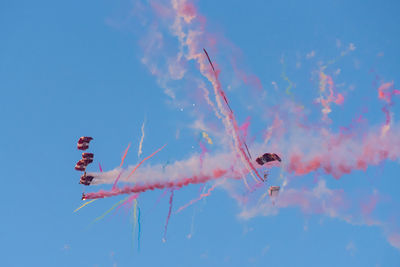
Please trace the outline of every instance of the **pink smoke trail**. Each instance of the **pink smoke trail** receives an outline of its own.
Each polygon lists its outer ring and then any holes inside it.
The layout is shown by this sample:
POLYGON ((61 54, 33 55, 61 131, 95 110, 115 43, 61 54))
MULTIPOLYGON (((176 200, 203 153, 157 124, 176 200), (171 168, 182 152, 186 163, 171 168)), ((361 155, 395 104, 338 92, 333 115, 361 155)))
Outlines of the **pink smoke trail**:
POLYGON ((165 225, 164 231, 163 242, 166 242, 166 237, 168 225, 172 210, 173 199, 174 193, 174 188, 173 190, 172 188, 170 197, 169 202, 169 209, 168 214, 165 225))
POLYGON ((320 71, 319 76, 320 84, 319 84, 321 96, 317 99, 318 103, 319 101, 323 107, 322 111, 323 115, 323 120, 327 120, 328 119, 328 115, 332 110, 329 103, 333 102, 338 105, 344 104, 343 103, 344 99, 343 95, 339 93, 335 95, 334 92, 334 84, 333 80, 331 76, 326 74, 322 71, 320 71), (328 87, 328 91, 326 90, 328 87))
POLYGON ((133 201, 139 197, 139 194, 134 194, 131 196, 122 203, 116 208, 116 211, 120 209, 122 207, 127 205, 130 206, 133 201))
POLYGON ((203 162, 204 156, 207 151, 207 149, 205 145, 200 141, 199 140, 199 145, 202 151, 200 157, 199 157, 201 169, 203 166, 203 162))
MULTIPOLYGON (((125 151, 124 154, 121 159, 121 162, 119 167, 121 168, 123 164, 127 154, 129 150, 131 144, 129 142, 128 146, 125 151)), ((121 171, 117 177, 114 183, 113 187, 114 189, 123 171, 121 169, 121 171)))
POLYGON ((121 160, 121 162, 119 167, 121 168, 123 164, 129 150, 131 144, 129 142, 128 146, 125 151, 123 156, 121 160))
POLYGON ((215 189, 218 184, 216 182, 213 186, 208 189, 207 193, 201 194, 200 195, 198 198, 192 200, 188 203, 181 207, 175 212, 176 214, 185 209, 191 205, 206 197, 210 195, 213 190, 215 189))
MULTIPOLYGON (((141 164, 152 157, 160 151, 166 146, 166 144, 154 152, 149 156, 144 159, 138 163, 128 176, 128 178, 132 175, 141 164)), ((115 190, 116 188, 117 183, 120 177, 121 173, 120 174, 115 181, 113 185, 112 190, 115 190)))
MULTIPOLYGON (((126 186, 122 188, 116 188, 109 191, 101 190, 97 192, 88 193, 83 195, 83 200, 88 199, 94 199, 110 197, 119 195, 123 194, 140 193, 150 190, 158 189, 173 188, 180 188, 187 185, 192 184, 197 184, 204 183, 211 180, 220 178, 227 173, 227 170, 215 169, 211 176, 202 175, 198 176, 193 176, 189 178, 185 178, 175 181, 171 181, 151 183, 137 184, 133 186, 126 186)), ((241 177, 239 176, 232 178, 238 179, 241 177)))
MULTIPOLYGON (((246 167, 250 167, 250 168, 256 175, 260 181, 264 181, 263 180, 245 152, 243 146, 244 146, 239 134, 240 131, 233 112, 228 103, 225 93, 222 88, 221 85, 220 81, 219 81, 217 72, 216 72, 209 56, 205 49, 203 47, 203 49, 212 68, 215 79, 215 82, 214 82, 210 80, 210 81, 213 85, 214 89, 216 92, 216 98, 218 94, 224 98, 225 102, 229 108, 230 112, 226 115, 227 121, 232 125, 233 129, 232 133, 233 137, 234 141, 235 139, 236 148, 244 163, 246 167)), ((225 116, 225 112, 222 110, 221 111, 225 116)))
POLYGON ((99 168, 100 172, 103 172, 100 162, 99 164, 99 168))
POLYGON ((118 175, 115 181, 114 182, 112 189, 113 191, 116 187, 117 183, 119 180, 123 172, 123 170, 121 170, 118 175))
POLYGON ((150 155, 142 160, 143 161, 138 162, 140 163, 136 165, 138 166, 135 166, 135 167, 128 176, 128 178, 132 175, 141 164, 152 157, 163 149, 167 144, 164 144, 164 145, 150 155))

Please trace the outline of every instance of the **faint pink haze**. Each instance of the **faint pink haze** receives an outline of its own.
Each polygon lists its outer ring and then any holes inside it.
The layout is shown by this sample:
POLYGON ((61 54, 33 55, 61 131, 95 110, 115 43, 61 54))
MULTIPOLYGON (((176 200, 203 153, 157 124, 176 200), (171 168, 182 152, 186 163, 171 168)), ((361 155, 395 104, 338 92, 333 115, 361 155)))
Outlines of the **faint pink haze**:
POLYGON ((392 246, 398 248, 396 249, 400 249, 400 234, 398 233, 392 233, 388 236, 388 240, 389 242, 392 246))
POLYGON ((378 91, 378 97, 383 100, 390 104, 393 101, 391 101, 393 93, 394 94, 398 94, 398 90, 393 89, 393 85, 394 86, 393 80, 392 82, 386 82, 379 86, 378 91), (389 89, 392 89, 394 90, 390 91, 389 91, 389 89))
POLYGON ((371 196, 370 196, 367 202, 362 203, 361 208, 362 214, 365 216, 369 216, 375 209, 379 199, 377 195, 373 195, 371 196))
POLYGON ((201 169, 203 166, 203 162, 204 156, 207 152, 207 149, 205 145, 200 141, 199 140, 199 145, 201 149, 202 152, 201 153, 199 158, 200 162, 201 169))
POLYGON ((193 3, 184 3, 183 5, 179 7, 178 14, 182 17, 183 17, 186 23, 191 23, 191 22, 197 15, 196 9, 193 3))

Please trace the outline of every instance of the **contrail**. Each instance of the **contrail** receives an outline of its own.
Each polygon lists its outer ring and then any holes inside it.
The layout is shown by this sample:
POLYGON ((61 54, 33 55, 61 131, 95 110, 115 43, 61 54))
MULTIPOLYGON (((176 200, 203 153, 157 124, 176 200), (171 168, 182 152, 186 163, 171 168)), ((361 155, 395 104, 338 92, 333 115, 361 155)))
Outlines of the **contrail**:
POLYGON ((138 154, 138 158, 140 158, 140 156, 142 153, 142 147, 145 135, 144 129, 146 120, 146 118, 145 118, 142 125, 141 130, 142 134, 139 145, 138 154))

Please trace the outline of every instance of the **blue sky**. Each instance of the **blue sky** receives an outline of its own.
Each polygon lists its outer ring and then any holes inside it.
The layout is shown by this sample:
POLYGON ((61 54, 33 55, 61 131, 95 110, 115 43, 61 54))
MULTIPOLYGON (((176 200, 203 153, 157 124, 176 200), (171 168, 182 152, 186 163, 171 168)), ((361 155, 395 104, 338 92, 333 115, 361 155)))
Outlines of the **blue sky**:
MULTIPOLYGON (((177 214, 173 212, 169 223, 166 243, 162 242, 168 209, 168 194, 157 202, 164 191, 144 192, 138 199, 142 217, 139 252, 137 236, 133 236, 132 211, 119 210, 96 223, 91 223, 123 197, 99 200, 77 212, 72 213, 81 203, 81 191, 96 191, 100 188, 109 189, 110 184, 87 189, 78 184, 79 174, 72 168, 81 155, 76 149, 76 140, 83 135, 94 136, 89 151, 95 153, 95 161, 90 170, 97 171, 98 162, 107 172, 116 168, 127 145, 133 143, 124 166, 136 165, 142 122, 146 118, 143 156, 147 156, 165 143, 167 147, 145 164, 145 168, 187 159, 202 152, 198 145, 202 130, 192 126, 195 121, 207 122, 214 144, 207 146, 210 156, 229 151, 223 126, 198 92, 198 82, 202 81, 211 92, 211 85, 201 73, 195 60, 184 61, 185 74, 183 78, 162 82, 170 74, 152 75, 150 65, 142 63, 145 58, 162 70, 179 49, 179 42, 171 32, 170 20, 154 14, 154 1, 73 1, 58 3, 51 1, 17 1, 0 3, 0 78, 1 158, 3 173, 3 192, 0 198, 3 210, 0 245, 4 255, 1 260, 3 266, 159 266, 290 266, 398 266, 400 262, 399 248, 389 242, 390 236, 400 233, 398 202, 399 145, 393 145, 392 158, 369 166, 366 171, 355 170, 336 179, 322 170, 301 175, 279 168, 271 168, 270 182, 282 186, 281 174, 290 181, 286 191, 313 192, 322 181, 331 192, 343 192, 348 208, 334 215, 302 209, 302 205, 291 204, 263 217, 263 206, 256 202, 268 187, 263 187, 252 195, 251 207, 238 203, 232 191, 223 186, 217 187, 210 196, 177 214), (146 51, 157 32, 163 35, 163 41, 158 50, 146 51), (376 196, 379 202, 370 214, 364 215, 361 208, 376 196), (260 207, 259 213, 250 219, 241 216, 245 210, 260 207), (175 91, 175 99, 164 93, 166 87, 175 91), (194 230, 192 238, 187 238, 192 226, 194 230)), ((398 90, 400 46, 398 3, 393 1, 254 1, 250 4, 240 1, 203 1, 194 1, 197 11, 206 20, 202 45, 209 45, 210 56, 221 71, 220 79, 240 126, 251 116, 248 141, 254 154, 263 137, 262 132, 273 124, 275 113, 290 124, 296 115, 289 108, 294 103, 302 103, 309 125, 326 128, 332 133, 338 133, 341 126, 349 126, 360 114, 368 122, 355 127, 356 140, 379 129, 386 120, 381 109, 386 103, 378 98, 377 85, 394 81, 394 88, 398 90), (338 91, 344 95, 344 105, 332 105, 331 122, 321 122, 321 106, 315 103, 319 89, 318 73, 325 64, 324 73, 332 77, 338 91), (236 61, 238 70, 261 80, 261 91, 240 79, 232 63, 236 61), (284 92, 288 85, 283 75, 295 84, 290 95, 284 92), (373 85, 376 73, 380 79, 373 85), (356 47, 348 52, 351 43, 356 47)), ((173 211, 198 196, 200 185, 193 185, 175 191, 173 211)), ((312 140, 293 143, 299 137, 288 132, 280 142, 271 139, 272 148, 284 143, 283 155, 291 155, 291 146, 312 147, 312 140)), ((393 96, 391 134, 397 135, 398 96, 393 96)), ((240 192, 247 190, 241 181, 231 181, 240 192)), ((162 1, 162 5, 171 9, 170 1, 162 1)))

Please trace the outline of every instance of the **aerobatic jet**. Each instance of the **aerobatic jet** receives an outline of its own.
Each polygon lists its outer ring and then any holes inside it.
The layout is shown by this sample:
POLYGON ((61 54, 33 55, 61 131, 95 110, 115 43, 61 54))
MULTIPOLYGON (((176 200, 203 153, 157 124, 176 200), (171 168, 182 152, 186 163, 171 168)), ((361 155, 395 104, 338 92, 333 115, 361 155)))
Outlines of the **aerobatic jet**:
POLYGON ((82 153, 82 158, 81 160, 87 165, 93 162, 93 153, 82 153))
POLYGON ((76 163, 75 170, 81 171, 85 171, 86 169, 87 163, 82 159, 80 160, 76 163))
POLYGON ((86 172, 85 174, 81 176, 80 181, 79 183, 87 186, 90 185, 90 184, 94 178, 94 176, 90 175, 86 175, 86 172))
POLYGON ((82 152, 82 157, 83 159, 88 158, 92 158, 93 160, 94 155, 95 154, 91 153, 84 152, 83 154, 82 152))
POLYGON ((90 141, 94 139, 91 137, 83 136, 81 137, 80 137, 77 144, 77 148, 80 150, 84 150, 88 149, 90 141))
POLYGON ((256 161, 258 164, 262 165, 269 162, 273 161, 277 161, 281 162, 281 159, 277 154, 273 153, 265 153, 264 155, 257 158, 256 161))

